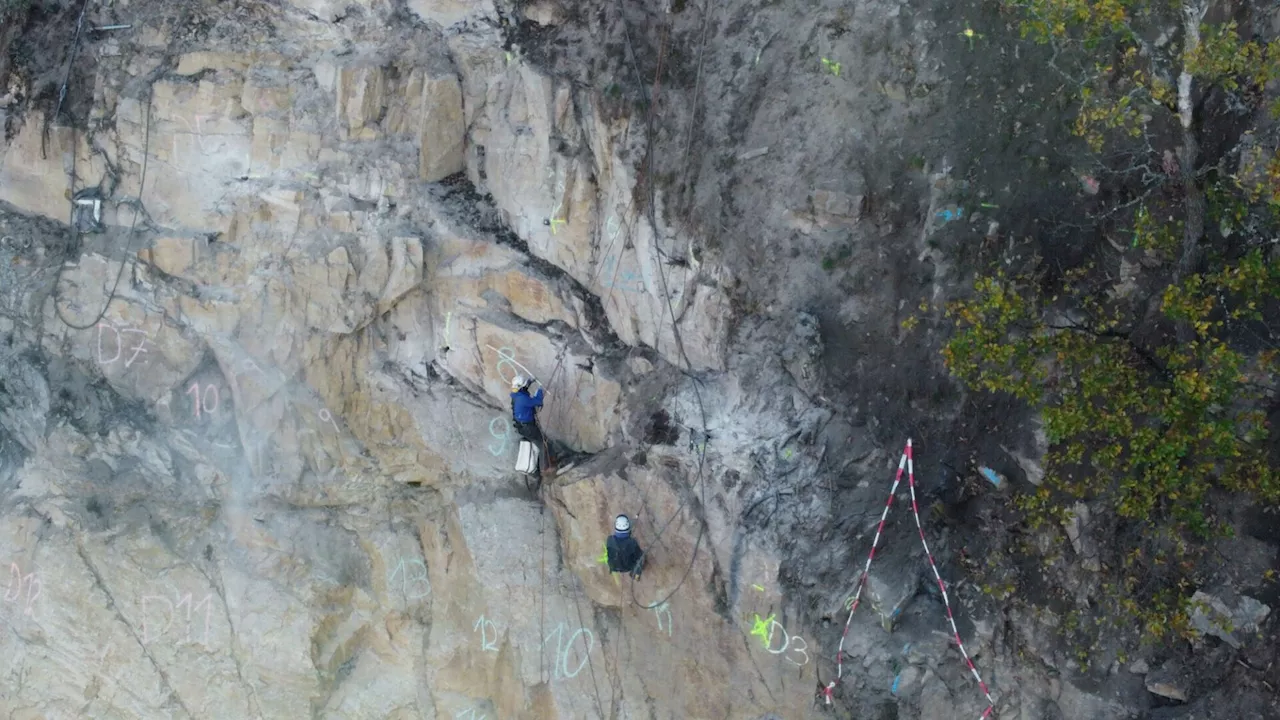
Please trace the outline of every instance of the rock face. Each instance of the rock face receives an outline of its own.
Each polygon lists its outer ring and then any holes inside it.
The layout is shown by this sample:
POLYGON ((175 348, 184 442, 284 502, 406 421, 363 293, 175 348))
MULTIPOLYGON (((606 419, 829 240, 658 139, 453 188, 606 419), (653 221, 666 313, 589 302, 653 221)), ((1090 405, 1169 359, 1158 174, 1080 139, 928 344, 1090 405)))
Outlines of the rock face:
MULTIPOLYGON (((989 704, 955 645, 958 635, 1005 717, 1124 719, 1145 709, 1159 677, 1108 689, 1069 673, 1047 619, 992 605, 954 562, 964 549, 921 483, 922 530, 906 517, 917 498, 900 484, 891 521, 878 524, 908 425, 886 410, 890 394, 912 408, 947 392, 902 356, 905 297, 943 297, 947 269, 932 235, 962 213, 945 163, 919 198, 925 216, 901 226, 908 198, 885 215, 881 188, 858 168, 828 162, 850 138, 878 148, 872 127, 906 133, 908 94, 880 50, 837 91, 798 54, 842 9, 777 17, 743 3, 696 17, 681 3, 580 8, 569 2, 304 0, 262 4, 126 0, 88 6, 86 25, 130 24, 129 32, 87 31, 61 116, 39 103, 0 109, 0 570, 0 717, 9 718, 769 719, 982 717, 989 704), (539 421, 560 457, 541 482, 515 474, 509 391, 515 373, 535 376, 548 393, 539 421), (610 574, 601 556, 614 515, 632 516, 647 560, 640 581, 610 574), (859 611, 844 625, 871 542, 884 530, 859 611), (70 231, 74 197, 99 197, 99 222, 70 231), (798 108, 814 104, 842 117, 838 129, 816 127, 798 108), (729 181, 710 170, 753 163, 760 170, 729 181), (691 54, 707 28, 722 57, 691 54), (924 530, 944 581, 933 575, 917 539, 924 530), (841 672, 830 708, 818 694, 841 672), (845 97, 875 98, 883 117, 845 97), (672 23, 671 45, 652 18, 672 23)), ((839 47, 913 46, 920 88, 940 82, 930 19, 906 21, 900 3, 872 3, 839 47)), ((1084 505, 1065 530, 1076 553, 1089 555, 1099 541, 1084 505)), ((1222 611, 1261 628, 1267 612, 1242 603, 1222 611)), ((13 97, 56 97, 57 80, 39 79, 13 97)), ((921 478, 948 437, 917 450, 921 478)), ((1033 483, 1037 459, 1017 457, 1033 483)))

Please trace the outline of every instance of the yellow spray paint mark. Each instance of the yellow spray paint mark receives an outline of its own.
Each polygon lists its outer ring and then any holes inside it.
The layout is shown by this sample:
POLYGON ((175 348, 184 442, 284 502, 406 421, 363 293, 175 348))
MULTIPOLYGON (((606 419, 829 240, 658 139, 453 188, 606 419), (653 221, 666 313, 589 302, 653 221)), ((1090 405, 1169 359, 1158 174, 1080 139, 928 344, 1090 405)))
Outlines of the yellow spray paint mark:
POLYGON ((765 588, 762 586, 757 584, 753 584, 754 588, 761 592, 765 592, 765 588))
POLYGON ((607 543, 603 546, 601 555, 597 558, 597 562, 601 564, 608 564, 608 558, 607 543))
POLYGON ((753 628, 751 632, 751 636, 759 636, 762 640, 764 647, 769 648, 771 645, 771 627, 775 620, 775 614, 772 614, 766 618, 762 619, 757 613, 753 623, 753 628))
POLYGON ((550 221, 550 225, 552 234, 555 235, 557 231, 557 225, 562 225, 566 224, 566 220, 553 217, 550 221))
POLYGON ((832 61, 826 58, 821 59, 824 68, 830 71, 835 77, 839 77, 841 67, 841 63, 832 61))

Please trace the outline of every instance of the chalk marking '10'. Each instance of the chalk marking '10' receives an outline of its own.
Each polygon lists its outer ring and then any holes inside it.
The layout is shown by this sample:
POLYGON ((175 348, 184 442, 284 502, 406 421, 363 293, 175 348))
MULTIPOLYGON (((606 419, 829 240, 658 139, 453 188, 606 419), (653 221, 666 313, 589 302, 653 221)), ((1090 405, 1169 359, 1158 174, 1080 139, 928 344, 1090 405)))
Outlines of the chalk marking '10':
POLYGON ((568 642, 563 642, 564 632, 564 626, 563 622, 557 625, 556 629, 547 635, 543 640, 543 646, 554 635, 557 639, 557 646, 554 671, 554 678, 573 678, 577 676, 589 661, 589 654, 594 644, 594 635, 590 629, 583 627, 574 632, 569 638, 568 642), (574 642, 580 635, 585 635, 586 649, 578 666, 571 673, 568 668, 568 654, 574 642))

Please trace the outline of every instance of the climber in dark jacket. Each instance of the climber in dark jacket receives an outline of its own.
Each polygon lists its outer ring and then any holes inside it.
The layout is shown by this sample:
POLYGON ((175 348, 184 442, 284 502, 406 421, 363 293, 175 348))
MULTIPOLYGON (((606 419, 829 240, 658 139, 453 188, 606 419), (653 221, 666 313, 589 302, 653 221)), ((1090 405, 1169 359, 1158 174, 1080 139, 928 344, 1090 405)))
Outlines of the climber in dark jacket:
POLYGON ((618 515, 615 520, 615 532, 607 539, 606 546, 608 565, 611 572, 621 572, 630 573, 636 580, 640 579, 643 565, 644 553, 634 538, 630 537, 631 525, 629 518, 625 515, 618 515))

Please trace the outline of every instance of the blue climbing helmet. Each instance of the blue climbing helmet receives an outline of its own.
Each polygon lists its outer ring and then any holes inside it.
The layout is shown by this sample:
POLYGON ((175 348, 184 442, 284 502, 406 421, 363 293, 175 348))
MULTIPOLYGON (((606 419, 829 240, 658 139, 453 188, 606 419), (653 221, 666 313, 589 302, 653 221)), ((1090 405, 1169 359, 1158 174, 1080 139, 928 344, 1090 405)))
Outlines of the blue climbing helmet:
POLYGON ((616 534, 623 535, 628 535, 631 528, 631 523, 628 517, 624 514, 619 514, 615 520, 614 527, 616 534))

